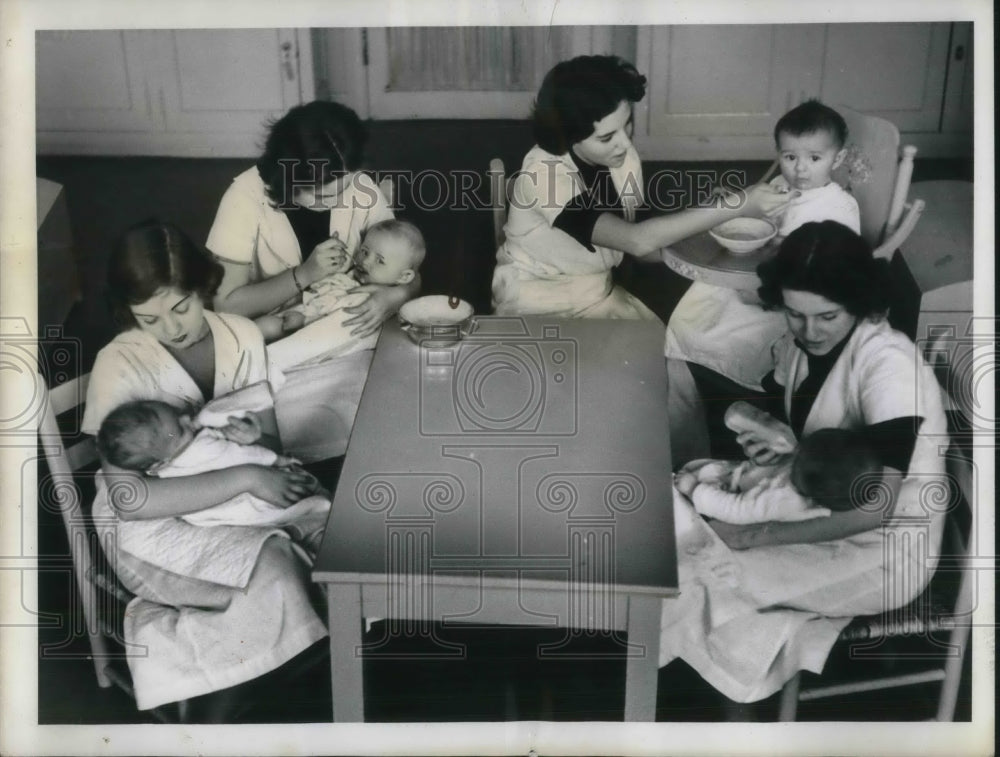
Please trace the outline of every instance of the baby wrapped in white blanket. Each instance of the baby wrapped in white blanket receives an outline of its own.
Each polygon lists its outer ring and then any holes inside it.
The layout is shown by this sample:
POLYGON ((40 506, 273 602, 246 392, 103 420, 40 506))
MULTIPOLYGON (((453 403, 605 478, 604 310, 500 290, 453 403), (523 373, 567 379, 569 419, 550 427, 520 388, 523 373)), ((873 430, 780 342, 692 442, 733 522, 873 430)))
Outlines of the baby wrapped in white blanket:
MULTIPOLYGON (((194 419, 163 402, 145 400, 127 403, 112 411, 103 422, 98 437, 98 443, 105 460, 123 469, 141 471, 161 478, 185 476, 247 464, 281 467, 296 466, 298 462, 257 444, 242 444, 228 438, 223 430, 231 416, 250 418, 259 438, 259 426, 253 413, 274 405, 268 382, 261 382, 208 403, 194 419)), ((283 528, 313 555, 323 534, 331 501, 316 485, 318 491, 285 509, 245 492, 217 505, 180 516, 187 522, 203 526, 233 525, 242 526, 274 526, 283 528)))

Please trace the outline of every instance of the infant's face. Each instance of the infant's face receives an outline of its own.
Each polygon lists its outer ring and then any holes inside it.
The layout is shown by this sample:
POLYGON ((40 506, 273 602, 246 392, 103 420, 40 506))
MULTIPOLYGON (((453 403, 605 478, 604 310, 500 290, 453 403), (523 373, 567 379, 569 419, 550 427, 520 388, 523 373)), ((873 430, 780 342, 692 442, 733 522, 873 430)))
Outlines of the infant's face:
POLYGON ((402 236, 390 233, 378 232, 368 232, 354 256, 355 278, 362 284, 371 284, 394 285, 400 283, 404 273, 410 269, 410 243, 402 236))
POLYGON ((795 136, 785 133, 778 134, 778 149, 781 172, 790 187, 801 190, 823 187, 830 182, 832 171, 842 163, 845 151, 838 146, 829 131, 821 130, 816 132, 795 136))
POLYGON ((164 459, 170 457, 191 441, 195 432, 194 425, 190 417, 159 406, 156 411, 158 419, 158 431, 159 443, 162 447, 160 457, 164 459))

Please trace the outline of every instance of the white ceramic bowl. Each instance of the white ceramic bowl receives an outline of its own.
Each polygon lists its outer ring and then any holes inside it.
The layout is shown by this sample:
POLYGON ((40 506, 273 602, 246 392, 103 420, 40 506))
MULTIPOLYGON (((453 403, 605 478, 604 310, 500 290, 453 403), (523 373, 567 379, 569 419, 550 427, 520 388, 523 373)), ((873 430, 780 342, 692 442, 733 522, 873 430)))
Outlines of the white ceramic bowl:
POLYGON ((413 299, 402 306, 398 315, 401 326, 413 342, 420 345, 437 347, 450 345, 457 342, 468 333, 474 308, 463 300, 450 298, 445 295, 430 295, 413 299), (457 307, 451 306, 457 302, 457 307))
POLYGON ((762 219, 744 217, 729 220, 713 228, 709 232, 718 243, 734 254, 745 254, 760 248, 776 236, 777 228, 769 221, 762 219))

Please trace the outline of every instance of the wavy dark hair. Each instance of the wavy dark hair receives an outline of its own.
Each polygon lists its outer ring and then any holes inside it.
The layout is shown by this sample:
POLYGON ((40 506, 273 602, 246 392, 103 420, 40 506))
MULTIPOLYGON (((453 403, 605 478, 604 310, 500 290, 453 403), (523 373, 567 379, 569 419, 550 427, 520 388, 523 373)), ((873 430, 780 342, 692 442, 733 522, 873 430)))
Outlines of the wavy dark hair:
POLYGON ((838 148, 843 148, 848 138, 848 128, 844 119, 837 111, 815 99, 810 99, 784 114, 778 121, 774 129, 775 146, 779 144, 780 135, 784 133, 796 137, 821 131, 825 131, 831 134, 838 148))
POLYGON ((312 185, 319 186, 347 173, 360 170, 369 131, 352 108, 330 101, 314 101, 290 109, 285 115, 270 124, 263 152, 256 164, 271 205, 277 208, 292 207, 294 186, 312 185))
POLYGON ((558 156, 568 152, 572 145, 593 135, 594 123, 614 112, 621 102, 638 103, 645 95, 646 79, 633 65, 616 56, 580 56, 556 65, 546 74, 535 102, 532 116, 535 141, 543 149, 558 156))
POLYGON ((787 289, 814 293, 840 305, 851 315, 861 318, 884 316, 888 309, 891 297, 891 280, 888 261, 874 258, 871 246, 860 236, 844 225, 833 221, 806 223, 792 232, 782 243, 776 256, 758 265, 757 272, 761 282, 758 293, 766 309, 779 309, 784 306, 782 290, 787 289))
POLYGON ((224 269, 207 250, 197 245, 176 226, 151 218, 131 227, 122 234, 113 247, 108 266, 106 294, 115 320, 123 330, 138 325, 129 307, 144 303, 158 291, 166 287, 173 287, 182 292, 198 294, 204 305, 210 308, 215 294, 222 280, 224 269))

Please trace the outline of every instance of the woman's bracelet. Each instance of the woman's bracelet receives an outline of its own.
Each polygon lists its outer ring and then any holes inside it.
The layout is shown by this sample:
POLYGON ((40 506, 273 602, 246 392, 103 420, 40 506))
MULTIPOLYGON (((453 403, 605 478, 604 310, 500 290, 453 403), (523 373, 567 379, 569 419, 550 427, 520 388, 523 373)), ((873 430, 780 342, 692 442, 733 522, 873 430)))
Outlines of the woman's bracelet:
POLYGON ((293 281, 297 289, 300 294, 304 292, 305 287, 301 284, 297 276, 297 266, 290 268, 291 272, 293 281))

